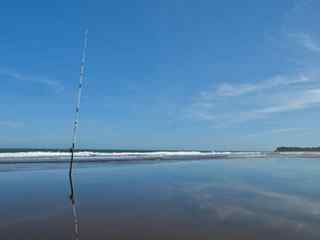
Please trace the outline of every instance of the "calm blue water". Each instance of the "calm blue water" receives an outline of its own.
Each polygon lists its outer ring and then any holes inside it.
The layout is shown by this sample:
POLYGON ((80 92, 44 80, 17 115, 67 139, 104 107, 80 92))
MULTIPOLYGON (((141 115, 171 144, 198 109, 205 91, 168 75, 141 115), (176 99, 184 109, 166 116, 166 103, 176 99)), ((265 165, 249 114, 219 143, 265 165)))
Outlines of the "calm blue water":
MULTIPOLYGON (((78 164, 75 170, 74 179, 77 197, 77 206, 80 224, 80 239, 320 239, 320 158, 282 158, 175 161, 146 161, 131 163, 108 163, 78 164)), ((72 211, 68 196, 69 189, 66 164, 0 164, 1 205, 0 212, 0 239, 73 239, 73 224, 72 211)))

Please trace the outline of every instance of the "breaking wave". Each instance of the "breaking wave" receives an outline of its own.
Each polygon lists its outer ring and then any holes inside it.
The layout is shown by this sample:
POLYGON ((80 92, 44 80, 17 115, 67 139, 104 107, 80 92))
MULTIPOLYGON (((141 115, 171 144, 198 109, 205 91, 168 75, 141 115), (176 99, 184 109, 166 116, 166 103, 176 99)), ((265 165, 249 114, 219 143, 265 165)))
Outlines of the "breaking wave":
MULTIPOLYGON (((202 159, 236 157, 264 157, 266 154, 262 152, 229 152, 227 151, 223 152, 212 151, 208 152, 196 151, 169 151, 133 152, 109 152, 87 151, 79 151, 75 153, 75 157, 77 161, 112 160, 138 160, 173 159, 202 159)), ((70 156, 70 152, 64 151, 22 151, 20 152, 0 152, 0 162, 8 162, 6 161, 15 162, 27 162, 31 160, 37 162, 35 161, 48 160, 54 162, 59 161, 68 160, 70 156)))

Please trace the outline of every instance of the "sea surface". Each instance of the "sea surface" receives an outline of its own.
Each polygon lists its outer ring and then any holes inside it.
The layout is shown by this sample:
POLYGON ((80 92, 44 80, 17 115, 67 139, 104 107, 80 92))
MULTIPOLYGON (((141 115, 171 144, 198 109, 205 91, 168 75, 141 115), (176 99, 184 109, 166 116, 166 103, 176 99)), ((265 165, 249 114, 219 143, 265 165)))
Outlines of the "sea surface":
MULTIPOLYGON (((259 153, 255 152, 227 152, 221 153, 211 152, 175 153, 163 151, 153 152, 144 153, 136 158, 137 154, 129 157, 99 156, 95 153, 88 156, 78 154, 73 176, 76 198, 76 207, 79 223, 79 239, 181 239, 185 240, 194 239, 274 239, 320 239, 320 155, 259 153)), ((70 188, 68 175, 67 152, 64 156, 50 155, 33 151, 32 156, 16 150, 15 155, 8 155, 8 151, 1 151, 0 156, 0 185, 1 189, 0 206, 0 239, 75 239, 74 219, 69 194, 70 188)))

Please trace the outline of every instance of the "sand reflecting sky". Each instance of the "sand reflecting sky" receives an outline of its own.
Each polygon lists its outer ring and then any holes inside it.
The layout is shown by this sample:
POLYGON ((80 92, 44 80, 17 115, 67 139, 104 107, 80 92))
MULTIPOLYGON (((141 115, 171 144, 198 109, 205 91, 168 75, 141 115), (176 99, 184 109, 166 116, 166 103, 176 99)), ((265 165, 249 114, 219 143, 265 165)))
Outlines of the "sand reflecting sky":
MULTIPOLYGON (((320 239, 320 194, 317 185, 320 179, 320 162, 316 159, 283 159, 264 159, 218 160, 159 162, 123 163, 81 165, 76 169, 75 179, 81 239, 211 239, 215 238, 228 239, 320 239)), ((68 198, 67 166, 50 164, 23 168, 5 165, 0 165, 1 198, 0 223, 0 239, 73 239, 72 211, 68 198)))

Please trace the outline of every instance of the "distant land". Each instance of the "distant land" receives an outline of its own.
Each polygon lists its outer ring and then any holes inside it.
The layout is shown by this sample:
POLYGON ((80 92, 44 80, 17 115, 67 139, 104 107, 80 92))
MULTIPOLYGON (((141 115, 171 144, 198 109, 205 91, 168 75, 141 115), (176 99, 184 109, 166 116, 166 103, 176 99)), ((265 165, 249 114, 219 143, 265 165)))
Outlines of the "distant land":
POLYGON ((276 152, 320 152, 320 147, 288 147, 280 146, 282 147, 277 147, 275 151, 276 152))

